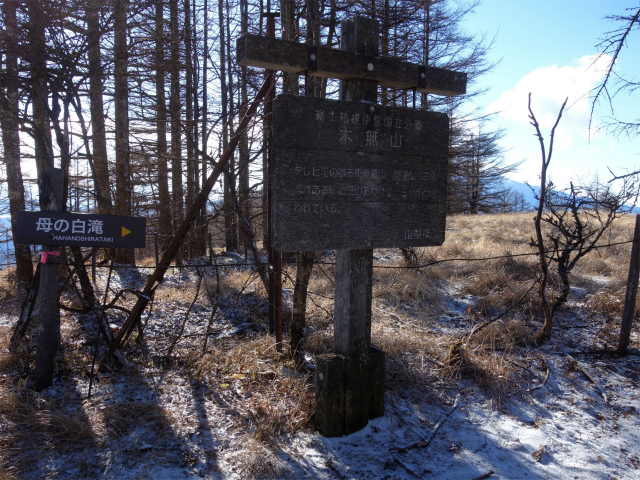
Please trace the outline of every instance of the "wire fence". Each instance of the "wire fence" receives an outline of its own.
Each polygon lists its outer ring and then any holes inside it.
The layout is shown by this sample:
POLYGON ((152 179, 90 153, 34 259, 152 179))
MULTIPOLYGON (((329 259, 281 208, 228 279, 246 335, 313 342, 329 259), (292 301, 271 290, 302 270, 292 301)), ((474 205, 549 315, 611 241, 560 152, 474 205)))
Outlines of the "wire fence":
MULTIPOLYGON (((169 266, 170 269, 194 269, 209 266, 217 266, 221 268, 248 267, 268 265, 266 254, 256 262, 250 254, 235 254, 240 257, 245 256, 245 261, 227 261, 223 263, 214 262, 221 254, 216 251, 224 248, 224 238, 215 238, 209 237, 207 256, 187 258, 184 251, 174 264, 169 266)), ((413 265, 387 265, 380 263, 373 263, 373 269, 410 270, 421 269, 452 262, 482 262, 523 257, 539 256, 539 251, 498 255, 486 257, 457 257, 442 259, 433 259, 413 265)), ((161 254, 159 235, 147 235, 151 240, 145 248, 136 248, 136 258, 146 264, 130 265, 117 264, 113 268, 122 269, 155 270, 158 266, 158 260, 161 254), (150 258, 153 262, 150 266, 148 263, 150 258)), ((15 267, 15 257, 11 239, 0 240, 0 269, 15 267)), ((595 245, 592 250, 597 250, 632 244, 633 240, 595 245)), ((93 260, 83 265, 96 269, 109 269, 109 265, 93 260)), ((320 265, 333 266, 336 262, 323 260, 316 260, 313 264, 320 265)), ((282 265, 296 265, 298 261, 289 259, 281 261, 282 265)), ((38 261, 38 253, 34 251, 34 262, 38 261)), ((102 248, 96 248, 92 252, 97 255, 102 248)), ((91 250, 86 249, 87 254, 91 257, 91 250)), ((545 253, 550 254, 551 250, 545 253)), ((228 252, 222 252, 223 255, 228 252)))

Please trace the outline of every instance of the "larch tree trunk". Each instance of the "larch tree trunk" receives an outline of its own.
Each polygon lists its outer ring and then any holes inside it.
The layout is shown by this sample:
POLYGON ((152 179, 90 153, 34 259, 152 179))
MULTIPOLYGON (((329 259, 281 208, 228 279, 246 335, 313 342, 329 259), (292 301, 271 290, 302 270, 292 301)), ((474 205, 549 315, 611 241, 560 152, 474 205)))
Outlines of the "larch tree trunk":
MULTIPOLYGON (((128 0, 115 0, 114 5, 114 98, 115 130, 116 176, 116 212, 120 215, 132 216, 132 184, 130 158, 129 135, 128 69, 127 18, 128 0)), ((117 248, 116 253, 116 262, 131 265, 135 263, 134 250, 129 248, 117 248)))
MULTIPOLYGON (((250 187, 249 174, 249 148, 248 131, 241 132, 241 137, 239 145, 239 198, 240 208, 243 218, 250 222, 250 204, 249 191, 250 187)), ((241 98, 240 105, 240 118, 243 118, 246 113, 248 102, 248 96, 247 85, 248 79, 246 66, 241 66, 240 91, 241 98)), ((240 4, 241 10, 241 35, 248 33, 248 0, 241 0, 240 4)), ((245 255, 251 247, 249 234, 241 223, 240 228, 245 255)))
MULTIPOLYGON (((185 72, 185 98, 186 108, 185 112, 186 140, 186 194, 185 201, 186 209, 189 210, 192 204, 198 190, 198 183, 196 180, 196 162, 194 136, 194 110, 193 53, 190 0, 184 0, 184 28, 185 72)), ((192 235, 187 242, 186 248, 188 257, 191 258, 195 255, 195 242, 192 235)))
POLYGON ((103 214, 112 214, 114 210, 111 195, 108 162, 104 111, 103 86, 104 70, 101 60, 101 54, 100 39, 101 35, 100 22, 100 0, 88 0, 86 13, 87 17, 88 54, 89 74, 89 94, 92 136, 92 157, 94 165, 94 181, 98 213, 103 214))
POLYGON ((171 43, 170 50, 170 105, 171 127, 171 160, 172 178, 173 222, 174 232, 178 229, 182 222, 184 215, 184 210, 183 206, 184 196, 182 173, 181 115, 180 92, 180 40, 178 0, 170 0, 170 39, 171 43))
POLYGON ((32 120, 33 124, 32 133, 34 141, 35 158, 39 184, 44 177, 46 170, 54 166, 54 159, 48 111, 48 90, 47 86, 45 24, 46 16, 40 1, 29 2, 29 18, 31 25, 29 42, 31 63, 30 67, 31 83, 32 120))
MULTIPOLYGON (((18 85, 18 65, 16 3, 12 2, 5 2, 2 6, 2 10, 6 36, 6 75, 8 80, 3 93, 4 98, 0 99, 0 123, 2 130, 2 138, 4 149, 4 160, 6 168, 9 203, 12 230, 16 232, 17 212, 25 209, 25 198, 21 167, 21 158, 18 113, 19 106, 18 85)), ((16 263, 15 275, 18 281, 27 284, 33 279, 33 270, 30 246, 18 244, 13 241, 16 263)))
MULTIPOLYGON (((227 74, 228 94, 227 96, 229 104, 228 110, 229 116, 229 136, 235 135, 234 123, 236 119, 236 114, 235 97, 233 93, 235 91, 234 80, 234 61, 232 49, 232 40, 231 23, 229 20, 231 17, 231 8, 228 0, 226 1, 226 34, 227 42, 225 42, 227 52, 226 56, 227 62, 227 74)), ((230 199, 232 203, 230 209, 229 239, 231 243, 231 251, 239 251, 239 242, 238 238, 239 224, 238 218, 236 214, 235 207, 237 200, 237 163, 235 155, 230 158, 229 167, 229 182, 233 184, 231 190, 232 194, 230 199)))
MULTIPOLYGON (((110 186, 110 175, 108 161, 104 107, 103 89, 104 69, 101 59, 101 49, 100 42, 101 38, 100 9, 102 2, 98 0, 87 0, 86 12, 88 49, 89 99, 90 106, 92 150, 90 160, 93 166, 92 171, 97 210, 101 214, 115 214, 110 186)), ((106 260, 115 258, 116 251, 113 247, 104 249, 106 260)))
MULTIPOLYGON (((201 181, 201 189, 204 188, 208 174, 207 170, 208 128, 208 91, 207 87, 208 75, 208 57, 209 53, 208 38, 208 0, 204 0, 203 11, 203 53, 202 60, 203 64, 202 71, 202 127, 201 134, 202 142, 201 181)), ((199 223, 202 227, 206 243, 207 225, 207 205, 205 201, 202 207, 200 215, 200 219, 199 223)))
MULTIPOLYGON (((193 162, 193 174, 194 196, 198 194, 201 189, 201 166, 205 157, 198 152, 199 146, 199 135, 201 131, 199 126, 201 111, 200 102, 202 94, 200 87, 200 78, 202 74, 200 63, 204 58, 204 49, 201 57, 198 51, 198 35, 197 28, 198 22, 196 4, 194 0, 192 9, 191 32, 192 71, 191 75, 192 79, 193 115, 191 130, 192 132, 192 148, 194 152, 191 162, 193 162)), ((198 215, 196 219, 194 241, 194 255, 200 257, 205 255, 207 247, 206 224, 206 215, 198 215)), ((206 19, 206 14, 202 13, 206 19)))
POLYGON ((164 250, 171 240, 172 233, 171 214, 171 201, 168 184, 167 143, 167 109, 165 89, 166 75, 164 29, 164 0, 156 0, 155 22, 156 38, 155 48, 156 88, 156 106, 157 154, 158 218, 159 223, 158 227, 161 248, 164 250))
POLYGON ((296 277, 293 299, 293 309, 290 327, 290 347, 293 354, 301 352, 304 346, 304 330, 306 323, 306 309, 308 286, 310 278, 312 273, 315 255, 314 252, 305 251, 307 252, 299 252, 296 257, 297 262, 296 277))
MULTIPOLYGON (((225 21, 225 10, 226 6, 224 0, 219 0, 218 6, 220 41, 220 78, 221 86, 222 130, 222 146, 224 151, 228 143, 229 131, 229 119, 228 102, 229 100, 227 78, 227 53, 225 41, 226 36, 225 21)), ((225 246, 227 251, 237 251, 237 234, 235 216, 233 205, 232 191, 234 190, 229 183, 234 181, 234 162, 232 157, 225 167, 223 182, 224 184, 224 204, 223 209, 224 213, 225 233, 225 246)))

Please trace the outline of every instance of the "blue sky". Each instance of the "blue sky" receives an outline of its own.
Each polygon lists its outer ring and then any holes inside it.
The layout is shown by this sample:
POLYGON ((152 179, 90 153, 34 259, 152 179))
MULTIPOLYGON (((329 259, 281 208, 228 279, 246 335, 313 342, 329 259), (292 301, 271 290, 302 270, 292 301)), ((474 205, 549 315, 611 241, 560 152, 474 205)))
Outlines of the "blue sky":
MULTIPOLYGON (((610 179, 608 166, 617 173, 640 168, 640 139, 617 138, 602 131, 588 130, 590 102, 585 94, 603 78, 607 57, 594 63, 597 41, 616 25, 603 19, 606 15, 623 13, 625 8, 638 6, 638 0, 484 0, 465 26, 470 32, 487 34, 489 38, 497 36, 489 58, 501 61, 494 71, 482 78, 479 87, 489 89, 488 93, 477 99, 476 105, 489 111, 500 112, 490 127, 506 129, 506 136, 502 143, 506 151, 506 162, 525 161, 511 177, 514 181, 538 182, 541 160, 539 144, 529 123, 527 105, 528 93, 532 92, 532 106, 547 141, 561 104, 569 96, 567 107, 558 128, 549 172, 554 183, 563 188, 571 180, 586 181, 598 174, 601 181, 610 179)), ((636 32, 619 60, 618 71, 640 79, 640 34, 636 32)), ((636 119, 639 105, 634 105, 631 97, 619 96, 614 104, 617 114, 636 119)), ((610 111, 603 105, 596 109, 595 123, 610 111)))

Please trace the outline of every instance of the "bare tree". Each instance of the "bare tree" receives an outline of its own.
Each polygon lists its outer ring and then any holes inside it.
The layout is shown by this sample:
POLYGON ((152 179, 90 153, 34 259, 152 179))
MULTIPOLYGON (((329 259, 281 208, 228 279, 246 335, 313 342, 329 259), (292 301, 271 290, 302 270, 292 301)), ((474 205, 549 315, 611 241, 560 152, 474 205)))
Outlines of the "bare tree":
POLYGON ((575 185, 572 181, 566 191, 555 189, 553 183, 547 181, 547 174, 552 155, 555 130, 559 123, 567 100, 563 103, 550 135, 548 154, 536 117, 531 108, 531 95, 529 95, 529 117, 535 129, 540 145, 542 157, 540 192, 537 196, 538 206, 535 222, 536 238, 531 240, 531 245, 538 250, 539 276, 539 297, 543 312, 544 324, 534 337, 535 344, 540 345, 550 338, 553 317, 559 308, 566 303, 570 290, 570 280, 569 275, 579 261, 596 248, 604 233, 608 230, 615 219, 621 214, 636 195, 637 183, 628 177, 624 178, 621 185, 601 184, 596 181, 589 185, 575 185), (547 293, 550 264, 554 264, 560 280, 560 289, 550 302, 547 293), (542 223, 548 225, 543 233, 542 223))
POLYGON ((547 258, 557 266, 557 271, 562 283, 559 294, 552 303, 552 315, 566 302, 570 289, 569 275, 578 261, 595 248, 604 233, 635 196, 635 182, 630 178, 625 178, 622 184, 615 191, 610 183, 602 185, 597 182, 586 186, 570 184, 568 191, 559 191, 547 187, 545 203, 546 212, 542 220, 552 228, 547 234, 546 244, 547 258))
POLYGON ((596 45, 600 52, 598 58, 607 55, 611 58, 607 66, 606 74, 602 82, 592 90, 592 104, 589 128, 591 129, 595 107, 601 101, 605 101, 610 108, 612 116, 604 119, 604 127, 611 131, 617 136, 624 135, 635 137, 640 134, 640 118, 630 119, 622 119, 615 117, 613 98, 622 93, 631 95, 637 92, 640 87, 640 80, 622 75, 613 71, 625 47, 627 47, 629 37, 634 30, 640 29, 640 7, 626 8, 626 13, 619 15, 610 15, 605 18, 615 23, 618 27, 605 33, 605 37, 596 45))
POLYGON ((537 212, 534 222, 536 235, 536 239, 531 241, 538 249, 539 281, 538 293, 543 313, 543 325, 534 338, 536 344, 542 344, 550 337, 552 328, 552 311, 550 303, 547 296, 547 285, 549 276, 547 259, 545 248, 544 237, 542 231, 542 220, 544 211, 547 185, 547 172, 552 156, 555 130, 558 125, 567 102, 567 97, 561 107, 554 125, 551 131, 549 143, 549 149, 547 154, 544 140, 537 120, 531 108, 531 94, 529 94, 528 108, 529 112, 530 123, 534 126, 540 145, 542 160, 541 164, 540 187, 540 194, 537 212))

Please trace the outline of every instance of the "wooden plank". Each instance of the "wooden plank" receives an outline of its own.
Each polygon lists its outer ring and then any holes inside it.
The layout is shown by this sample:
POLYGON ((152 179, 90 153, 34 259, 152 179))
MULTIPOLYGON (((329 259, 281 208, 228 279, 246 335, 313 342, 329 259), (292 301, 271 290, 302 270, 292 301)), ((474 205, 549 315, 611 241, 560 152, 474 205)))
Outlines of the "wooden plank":
POLYGON ((369 418, 373 419, 384 415, 384 391, 385 369, 385 353, 381 350, 373 346, 370 348, 369 369, 369 418))
POLYGON ((343 102, 306 97, 283 95, 274 100, 273 121, 273 141, 274 169, 272 173, 273 202, 272 239, 274 246, 282 251, 432 246, 439 245, 444 241, 445 229, 448 140, 448 117, 441 113, 385 107, 355 102, 343 102))
POLYGON ((330 354, 316 355, 316 376, 315 381, 316 409, 314 421, 315 428, 323 435, 327 437, 335 437, 344 435, 345 419, 346 360, 342 355, 330 354))
MULTIPOLYGON (((319 46, 315 53, 315 71, 308 71, 309 75, 346 80, 355 79, 365 79, 376 81, 379 85, 399 89, 410 89, 415 88, 420 92, 449 96, 462 95, 466 93, 467 74, 434 67, 427 67, 387 57, 372 56, 319 46)), ((309 69, 309 46, 301 43, 252 35, 244 35, 237 40, 236 50, 237 64, 301 74, 309 69)))

